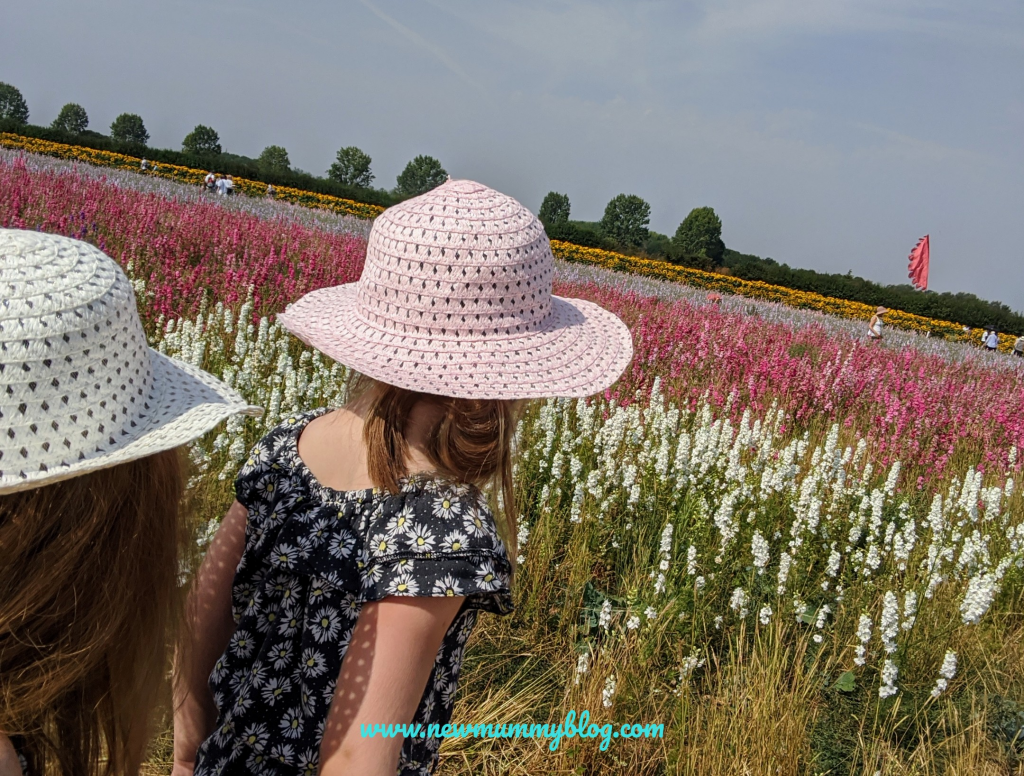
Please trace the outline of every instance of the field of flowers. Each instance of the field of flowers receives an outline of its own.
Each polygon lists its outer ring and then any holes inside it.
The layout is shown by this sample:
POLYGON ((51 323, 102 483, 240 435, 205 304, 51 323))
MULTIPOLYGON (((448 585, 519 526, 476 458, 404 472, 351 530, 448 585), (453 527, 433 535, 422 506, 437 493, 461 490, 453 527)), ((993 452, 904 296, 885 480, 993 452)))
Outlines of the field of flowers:
MULTIPOLYGON (((553 254, 566 261, 585 263, 621 272, 627 272, 653 278, 685 283, 691 286, 757 299, 775 301, 792 307, 816 310, 837 316, 867 321, 875 309, 865 304, 699 270, 652 259, 648 259, 552 240, 553 254)), ((0 133, 0 148, 14 149, 121 170, 139 171, 140 158, 5 133, 0 133)), ((317 208, 367 219, 373 219, 384 209, 378 206, 287 187, 278 187, 276 199, 306 207, 317 208)), ((981 330, 894 310, 887 317, 887 324, 906 330, 922 332, 956 341, 979 342, 981 330)), ((158 177, 200 186, 207 171, 172 165, 162 164, 159 170, 147 172, 147 176, 158 177)), ((237 191, 255 197, 264 196, 266 188, 263 183, 237 178, 235 182, 237 191)), ((999 335, 999 351, 1010 353, 1016 337, 1004 333, 999 335)))
POLYGON ((238 308, 250 286, 255 289, 255 315, 267 315, 282 309, 286 303, 313 289, 358 277, 365 249, 365 237, 346 231, 329 231, 282 218, 272 219, 202 201, 183 201, 137 191, 77 173, 36 172, 20 159, 11 161, 0 159, 0 222, 5 227, 34 229, 86 239, 119 259, 146 287, 139 308, 147 324, 162 318, 194 315, 205 293, 215 292, 223 303, 238 308))
MULTIPOLYGON (((617 741, 603 753, 595 742, 565 741, 556 753, 533 741, 461 741, 444 746, 443 773, 778 773, 1024 773, 1024 500, 1018 487, 1024 432, 1024 378, 1018 361, 961 344, 903 334, 874 347, 863 341, 860 324, 763 300, 727 296, 720 305, 707 302, 705 292, 585 265, 559 263, 556 292, 590 298, 620 313, 633 330, 637 358, 617 386, 590 401, 552 401, 535 405, 519 431, 517 473, 522 495, 515 615, 485 619, 471 646, 455 718, 472 722, 558 721, 568 709, 588 709, 600 721, 663 722, 664 740, 617 741)), ((189 501, 202 545, 231 499, 231 479, 251 444, 279 419, 303 408, 342 402, 350 374, 285 334, 272 315, 306 290, 358 277, 366 238, 338 216, 310 217, 278 207, 260 212, 155 187, 148 178, 107 180, 89 171, 0 154, 0 225, 42 229, 89 239, 123 263, 135 284, 153 346, 219 374, 267 412, 263 419, 233 419, 193 446, 189 501)))
MULTIPOLYGON (((8 133, 0 133, 0 146, 109 168, 139 172, 141 158, 113 152, 60 143, 8 133)), ((380 206, 284 186, 275 187, 275 198, 295 204, 323 209, 368 219, 374 218, 384 209, 380 206)), ((147 171, 146 175, 201 186, 208 171, 164 163, 160 163, 157 169, 147 171)), ((235 192, 255 197, 265 196, 267 184, 238 177, 234 177, 235 192)))

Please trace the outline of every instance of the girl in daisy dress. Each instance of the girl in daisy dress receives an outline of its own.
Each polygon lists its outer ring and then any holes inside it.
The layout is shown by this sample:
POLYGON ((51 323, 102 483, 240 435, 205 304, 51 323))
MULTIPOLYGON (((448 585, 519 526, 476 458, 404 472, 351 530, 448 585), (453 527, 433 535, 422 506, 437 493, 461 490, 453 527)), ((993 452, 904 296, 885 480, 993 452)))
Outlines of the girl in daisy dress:
POLYGON ((587 396, 614 383, 632 357, 631 337, 620 319, 592 303, 552 296, 553 257, 541 223, 515 200, 472 181, 453 181, 387 210, 374 222, 359 282, 312 292, 288 308, 278 320, 299 339, 359 373, 350 402, 337 410, 322 408, 287 418, 254 447, 236 480, 236 502, 227 513, 196 580, 190 607, 192 643, 177 659, 174 774, 204 776, 235 774, 431 774, 438 763, 439 738, 361 737, 361 725, 449 723, 468 640, 482 611, 504 616, 512 610, 510 546, 516 535, 511 444, 524 399, 587 396))

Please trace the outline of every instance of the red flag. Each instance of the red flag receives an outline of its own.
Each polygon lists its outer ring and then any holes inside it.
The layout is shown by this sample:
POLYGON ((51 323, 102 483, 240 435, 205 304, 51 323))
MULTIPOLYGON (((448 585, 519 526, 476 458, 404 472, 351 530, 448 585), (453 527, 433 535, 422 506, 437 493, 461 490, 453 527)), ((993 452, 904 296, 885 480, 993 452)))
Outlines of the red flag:
POLYGON ((929 236, 927 235, 920 239, 912 251, 909 256, 909 276, 914 287, 920 290, 926 290, 928 283, 930 246, 929 241, 929 236))

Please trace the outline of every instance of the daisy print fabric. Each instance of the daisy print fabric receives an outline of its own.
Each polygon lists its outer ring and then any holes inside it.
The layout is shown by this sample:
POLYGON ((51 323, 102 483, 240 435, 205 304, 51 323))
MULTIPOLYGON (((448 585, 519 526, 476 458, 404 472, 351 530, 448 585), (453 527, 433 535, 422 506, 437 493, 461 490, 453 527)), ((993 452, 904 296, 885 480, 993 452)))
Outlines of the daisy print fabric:
MULTIPOLYGON (((199 748, 194 776, 316 774, 321 740, 340 668, 363 603, 391 596, 463 596, 467 599, 446 633, 413 723, 449 723, 466 645, 481 609, 501 615, 511 613, 510 563, 484 496, 475 488, 432 480, 403 479, 398 493, 371 490, 338 492, 321 485, 298 456, 297 439, 308 422, 329 410, 322 409, 286 420, 257 444, 236 479, 236 498, 248 511, 246 546, 232 587, 235 632, 209 678, 219 715, 215 731, 199 748)), ((405 740, 397 773, 408 776, 433 773, 440 740, 422 738, 405 740)))

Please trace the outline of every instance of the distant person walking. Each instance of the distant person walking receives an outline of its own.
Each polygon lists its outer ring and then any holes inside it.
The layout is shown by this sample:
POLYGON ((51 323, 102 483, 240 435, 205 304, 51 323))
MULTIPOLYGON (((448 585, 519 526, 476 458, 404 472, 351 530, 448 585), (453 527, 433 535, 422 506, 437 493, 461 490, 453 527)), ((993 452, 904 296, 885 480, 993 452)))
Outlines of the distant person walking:
POLYGON ((990 330, 986 328, 983 332, 981 339, 981 344, 986 347, 987 347, 988 340, 990 332, 990 330))
POLYGON ((266 197, 273 199, 276 195, 276 191, 273 185, 268 183, 266 193, 266 197))
POLYGON ((229 196, 233 195, 234 191, 234 186, 233 179, 231 175, 227 175, 225 183, 225 195, 229 196))
POLYGON ((221 196, 225 196, 227 193, 227 178, 218 176, 216 183, 216 193, 221 196))
POLYGON ((215 193, 216 185, 216 175, 211 171, 205 176, 204 183, 205 188, 207 192, 211 194, 215 193))
POLYGON ((144 172, 148 170, 148 163, 147 159, 143 158, 142 159, 140 165, 140 169, 143 173, 144 172))
POLYGON ((875 313, 870 319, 867 333, 870 341, 879 341, 882 339, 883 317, 888 311, 884 306, 878 306, 875 313))
POLYGON ((1024 358, 1024 336, 1019 336, 1016 340, 1014 344, 1013 351, 1013 355, 1019 358, 1024 358))
POLYGON ((991 352, 995 352, 998 348, 999 340, 997 331, 993 329, 988 334, 986 341, 986 348, 991 352))

